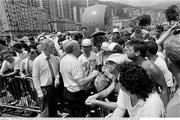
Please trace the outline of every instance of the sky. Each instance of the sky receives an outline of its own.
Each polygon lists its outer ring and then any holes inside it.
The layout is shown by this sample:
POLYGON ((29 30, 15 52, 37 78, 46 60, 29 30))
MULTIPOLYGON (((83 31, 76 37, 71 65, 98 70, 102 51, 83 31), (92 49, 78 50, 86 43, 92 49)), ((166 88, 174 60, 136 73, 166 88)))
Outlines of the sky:
POLYGON ((175 2, 180 2, 180 0, 99 0, 102 1, 110 1, 123 3, 128 4, 134 6, 150 6, 155 5, 159 3, 163 3, 161 4, 168 2, 172 2, 177 1, 175 2))

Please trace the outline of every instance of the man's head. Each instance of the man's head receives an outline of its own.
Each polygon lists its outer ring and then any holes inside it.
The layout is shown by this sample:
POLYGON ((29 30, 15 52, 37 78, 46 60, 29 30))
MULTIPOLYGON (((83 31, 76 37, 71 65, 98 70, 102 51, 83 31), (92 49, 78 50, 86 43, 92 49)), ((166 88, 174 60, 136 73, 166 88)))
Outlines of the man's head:
POLYGON ((145 42, 147 50, 147 55, 149 58, 149 55, 156 55, 158 50, 158 46, 156 42, 152 41, 148 41, 146 42, 145 42))
POLYGON ((126 52, 129 59, 134 60, 138 58, 139 57, 143 57, 144 58, 146 56, 147 50, 144 42, 142 41, 131 41, 127 43, 125 47, 126 52))
POLYGON ((23 52, 22 49, 22 45, 19 43, 17 43, 13 45, 13 49, 18 53, 22 53, 23 52))
POLYGON ((80 50, 80 46, 77 41, 74 40, 70 40, 66 42, 64 46, 64 51, 68 54, 72 54, 77 57, 81 54, 80 50))
POLYGON ((135 26, 137 27, 134 27, 134 32, 137 34, 141 34, 142 32, 140 27, 139 26, 135 26))
POLYGON ((90 52, 92 48, 92 43, 91 39, 84 39, 81 44, 82 48, 84 53, 90 53, 90 52))
POLYGON ((143 68, 136 64, 132 62, 128 63, 126 63, 122 64, 119 68, 120 76, 119 81, 121 89, 131 96, 131 95, 135 95, 139 98, 138 99, 146 100, 153 91, 154 90, 154 86, 153 82, 149 77, 147 73, 143 68))
POLYGON ((30 37, 29 40, 30 44, 34 44, 35 42, 35 41, 34 37, 30 37))
POLYGON ((76 33, 74 36, 74 40, 76 40, 79 44, 80 46, 83 38, 83 35, 80 33, 76 33))
POLYGON ((5 51, 4 49, 1 53, 2 58, 7 61, 11 63, 13 62, 13 60, 12 51, 11 51, 7 49, 5 51))
POLYGON ((81 29, 82 32, 85 36, 87 33, 87 29, 88 28, 84 27, 82 28, 81 29))
POLYGON ((41 48, 44 53, 48 55, 52 54, 52 53, 54 49, 54 43, 50 40, 47 38, 45 39, 44 39, 40 42, 41 48))
POLYGON ((176 36, 172 36, 168 42, 166 42, 165 47, 165 49, 166 57, 170 59, 169 60, 175 65, 173 66, 177 66, 175 67, 180 70, 180 41, 179 37, 180 39, 180 34, 176 36))
POLYGON ((114 28, 112 32, 113 38, 114 39, 118 39, 120 36, 120 30, 118 28, 114 28))
POLYGON ((155 29, 157 35, 162 35, 160 34, 164 31, 164 27, 161 25, 157 25, 155 29))
POLYGON ((117 70, 118 65, 124 64, 126 59, 125 60, 125 56, 123 54, 117 53, 113 53, 115 54, 111 54, 106 60, 106 65, 109 70, 110 73, 116 75, 117 75, 118 71, 117 70))
POLYGON ((31 45, 29 46, 30 52, 29 56, 30 54, 30 58, 35 59, 38 55, 38 50, 36 46, 31 45))

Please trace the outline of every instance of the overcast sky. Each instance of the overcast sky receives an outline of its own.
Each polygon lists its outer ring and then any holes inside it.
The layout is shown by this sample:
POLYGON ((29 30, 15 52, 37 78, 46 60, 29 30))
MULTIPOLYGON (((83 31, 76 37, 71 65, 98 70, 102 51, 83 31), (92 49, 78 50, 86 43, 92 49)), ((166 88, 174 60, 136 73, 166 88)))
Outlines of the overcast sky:
POLYGON ((135 6, 150 6, 154 5, 158 3, 162 3, 163 4, 164 3, 176 1, 176 2, 180 2, 180 0, 99 0, 102 1, 111 1, 123 3, 135 6))

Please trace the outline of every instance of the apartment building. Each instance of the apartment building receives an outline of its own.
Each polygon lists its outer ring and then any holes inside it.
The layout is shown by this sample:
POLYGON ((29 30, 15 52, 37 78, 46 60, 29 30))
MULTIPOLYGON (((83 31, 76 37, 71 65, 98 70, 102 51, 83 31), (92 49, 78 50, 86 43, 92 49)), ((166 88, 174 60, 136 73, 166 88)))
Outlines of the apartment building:
POLYGON ((47 31, 48 29, 47 21, 47 17, 46 15, 40 8, 25 4, 23 1, 11 0, 0 0, 0 20, 2 24, 0 24, 1 35, 7 35, 18 36, 31 35, 38 34, 38 32, 47 31))

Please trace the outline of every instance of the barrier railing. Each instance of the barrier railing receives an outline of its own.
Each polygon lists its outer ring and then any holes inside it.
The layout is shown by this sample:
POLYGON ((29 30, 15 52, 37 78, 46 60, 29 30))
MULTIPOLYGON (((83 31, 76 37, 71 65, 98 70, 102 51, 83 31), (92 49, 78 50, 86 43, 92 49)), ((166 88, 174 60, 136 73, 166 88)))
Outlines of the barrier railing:
POLYGON ((22 79, 20 76, 14 76, 16 77, 0 79, 0 107, 14 108, 19 109, 26 111, 31 111, 39 113, 40 111, 40 109, 38 101, 37 94, 34 88, 33 82, 31 77, 27 77, 22 79))

